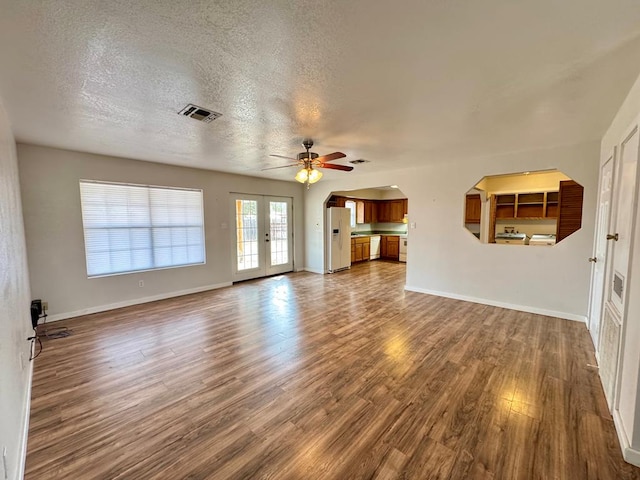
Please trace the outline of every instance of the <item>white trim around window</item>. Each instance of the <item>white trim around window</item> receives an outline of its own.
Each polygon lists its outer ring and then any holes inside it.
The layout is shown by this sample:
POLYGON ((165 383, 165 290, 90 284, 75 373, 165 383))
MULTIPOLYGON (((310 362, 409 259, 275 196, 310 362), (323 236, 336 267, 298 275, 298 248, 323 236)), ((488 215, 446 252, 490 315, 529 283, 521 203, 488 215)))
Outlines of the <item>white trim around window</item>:
POLYGON ((106 182, 90 180, 79 180, 80 188, 87 271, 88 278, 200 264, 205 264, 203 190, 191 189, 106 182))

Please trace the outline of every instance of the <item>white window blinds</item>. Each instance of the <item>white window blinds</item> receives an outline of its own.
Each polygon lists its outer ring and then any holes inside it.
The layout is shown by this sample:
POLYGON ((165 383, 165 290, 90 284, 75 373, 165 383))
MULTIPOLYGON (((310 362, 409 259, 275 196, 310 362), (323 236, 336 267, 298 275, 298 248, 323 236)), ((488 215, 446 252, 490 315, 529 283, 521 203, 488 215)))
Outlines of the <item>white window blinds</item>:
POLYGON ((109 183, 81 180, 80 186, 87 269, 88 277, 205 263, 203 208, 203 190, 194 190, 109 183))

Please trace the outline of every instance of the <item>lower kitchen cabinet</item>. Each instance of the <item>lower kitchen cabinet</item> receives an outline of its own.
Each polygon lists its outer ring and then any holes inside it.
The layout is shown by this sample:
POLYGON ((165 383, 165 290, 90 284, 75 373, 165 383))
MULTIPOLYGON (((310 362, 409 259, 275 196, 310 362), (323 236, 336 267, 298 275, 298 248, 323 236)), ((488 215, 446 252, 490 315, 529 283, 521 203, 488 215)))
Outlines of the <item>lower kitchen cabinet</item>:
POLYGON ((400 236, 391 236, 385 235, 381 237, 380 250, 380 257, 386 259, 399 260, 399 254, 400 236))
POLYGON ((351 239, 351 262, 354 263, 371 259, 370 258, 370 237, 359 237, 351 239))

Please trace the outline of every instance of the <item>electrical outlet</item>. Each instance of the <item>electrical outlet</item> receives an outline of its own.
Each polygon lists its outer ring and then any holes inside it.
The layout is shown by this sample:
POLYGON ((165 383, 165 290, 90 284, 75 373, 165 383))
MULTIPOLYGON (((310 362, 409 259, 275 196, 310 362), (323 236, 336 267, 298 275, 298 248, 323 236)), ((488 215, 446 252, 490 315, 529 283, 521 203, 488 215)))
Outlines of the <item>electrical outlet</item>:
POLYGON ((144 282, 143 280, 139 280, 139 287, 144 287, 144 282))
POLYGON ((48 302, 42 302, 42 305, 43 311, 47 311, 48 309, 48 302))

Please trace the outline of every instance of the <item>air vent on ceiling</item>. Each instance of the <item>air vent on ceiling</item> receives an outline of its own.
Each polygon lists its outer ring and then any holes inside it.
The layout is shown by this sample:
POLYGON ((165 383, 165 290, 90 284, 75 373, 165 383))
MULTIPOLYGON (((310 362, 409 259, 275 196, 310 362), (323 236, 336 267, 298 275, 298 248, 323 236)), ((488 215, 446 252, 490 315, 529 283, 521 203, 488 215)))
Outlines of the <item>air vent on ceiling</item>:
POLYGON ((350 160, 349 163, 354 164, 358 164, 367 163, 371 162, 369 160, 361 159, 357 159, 355 160, 350 160))
POLYGON ((207 123, 209 123, 223 115, 221 113, 215 112, 211 110, 206 109, 193 104, 188 104, 185 108, 180 111, 179 114, 190 117, 197 120, 207 123))

